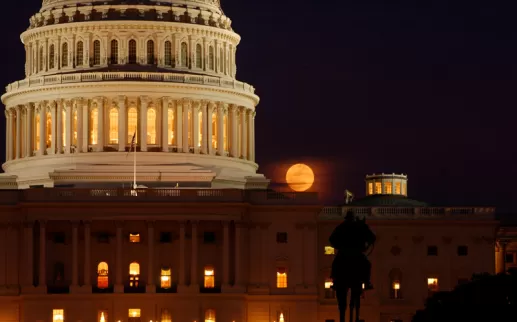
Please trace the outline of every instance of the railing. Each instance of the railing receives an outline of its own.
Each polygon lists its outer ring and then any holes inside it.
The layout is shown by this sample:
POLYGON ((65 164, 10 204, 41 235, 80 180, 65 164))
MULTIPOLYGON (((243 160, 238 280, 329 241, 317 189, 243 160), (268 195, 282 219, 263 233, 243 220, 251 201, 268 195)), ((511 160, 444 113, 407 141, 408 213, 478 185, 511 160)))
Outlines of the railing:
POLYGON ((255 88, 249 84, 239 81, 222 79, 218 77, 182 74, 170 73, 129 72, 94 72, 92 73, 80 73, 57 75, 31 77, 20 81, 17 81, 6 86, 6 92, 8 93, 23 89, 32 88, 47 85, 66 84, 88 82, 115 81, 138 81, 161 82, 195 84, 225 88, 233 89, 239 91, 249 94, 255 94, 255 88))
POLYGON ((348 211, 352 211, 356 216, 369 218, 373 219, 377 218, 382 219, 393 219, 408 218, 422 219, 438 217, 444 217, 452 216, 456 218, 467 218, 476 215, 476 216, 483 215, 487 217, 494 217, 495 213, 495 208, 491 207, 405 207, 348 207, 324 207, 320 213, 320 218, 325 219, 342 219, 348 211))

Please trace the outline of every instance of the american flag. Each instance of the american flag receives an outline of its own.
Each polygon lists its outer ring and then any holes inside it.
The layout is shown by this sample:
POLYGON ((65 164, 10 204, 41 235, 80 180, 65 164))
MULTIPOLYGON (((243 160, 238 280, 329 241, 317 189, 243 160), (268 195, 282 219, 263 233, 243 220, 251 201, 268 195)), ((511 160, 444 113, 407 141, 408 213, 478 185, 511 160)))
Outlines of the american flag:
POLYGON ((135 131, 132 138, 131 143, 130 149, 129 150, 126 156, 127 157, 133 148, 134 150, 135 148, 135 153, 136 151, 136 147, 135 143, 136 139, 136 129, 135 131))

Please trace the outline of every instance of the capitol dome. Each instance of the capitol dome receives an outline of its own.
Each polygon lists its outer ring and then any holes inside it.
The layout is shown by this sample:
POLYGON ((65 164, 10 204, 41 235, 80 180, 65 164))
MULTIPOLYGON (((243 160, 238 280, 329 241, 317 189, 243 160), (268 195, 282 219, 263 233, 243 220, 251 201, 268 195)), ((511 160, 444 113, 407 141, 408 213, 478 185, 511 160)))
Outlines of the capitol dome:
POLYGON ((114 0, 92 1, 70 0, 44 0, 40 11, 30 18, 30 27, 20 35, 26 51, 25 78, 7 85, 2 101, 6 107, 6 162, 2 165, 5 172, 0 178, 0 188, 51 187, 61 185, 86 186, 126 184, 134 181, 133 158, 128 156, 134 134, 136 150, 136 181, 148 187, 265 188, 268 182, 263 175, 257 173, 258 166, 255 162, 255 109, 259 101, 253 86, 236 80, 236 51, 241 37, 231 29, 231 21, 221 10, 219 0, 114 0))

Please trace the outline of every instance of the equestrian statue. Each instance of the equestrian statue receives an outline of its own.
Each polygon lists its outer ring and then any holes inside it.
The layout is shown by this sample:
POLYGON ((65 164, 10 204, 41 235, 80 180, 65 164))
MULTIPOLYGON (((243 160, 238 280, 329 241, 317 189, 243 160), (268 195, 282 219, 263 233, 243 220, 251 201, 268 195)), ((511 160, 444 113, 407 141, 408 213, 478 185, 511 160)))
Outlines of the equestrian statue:
POLYGON ((352 211, 348 211, 343 222, 335 228, 329 239, 331 245, 337 252, 332 264, 332 269, 331 276, 333 283, 332 288, 335 290, 340 314, 340 322, 345 322, 345 317, 348 291, 350 290, 350 318, 349 322, 360 322, 360 300, 363 290, 373 289, 371 282, 371 264, 367 257, 373 249, 376 238, 374 234, 366 223, 364 219, 357 219, 352 211), (356 318, 354 321, 354 310, 356 318), (365 253, 369 251, 368 255, 365 253))

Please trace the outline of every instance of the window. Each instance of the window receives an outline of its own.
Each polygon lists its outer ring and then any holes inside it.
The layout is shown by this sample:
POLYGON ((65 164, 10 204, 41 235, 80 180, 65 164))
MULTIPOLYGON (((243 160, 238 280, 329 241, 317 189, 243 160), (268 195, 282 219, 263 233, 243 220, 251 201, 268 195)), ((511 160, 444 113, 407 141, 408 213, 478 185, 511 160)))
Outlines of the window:
POLYGON ((283 313, 281 312, 278 317, 278 322, 285 322, 285 318, 283 313))
POLYGON ((66 42, 62 44, 62 49, 61 66, 63 67, 67 67, 68 65, 68 42, 67 44, 66 42))
MULTIPOLYGON (((128 131, 127 136, 128 134, 128 138, 127 142, 131 142, 132 140, 133 135, 136 131, 137 129, 138 119, 138 113, 136 108, 135 107, 131 107, 128 111, 128 131)), ((135 138, 135 143, 139 141, 136 135, 135 138)))
POLYGON ((324 254, 327 255, 334 255, 335 253, 335 249, 333 247, 329 246, 325 246, 324 249, 324 254))
POLYGON ((147 110, 147 143, 152 145, 156 144, 156 110, 153 108, 147 110))
POLYGON ((168 140, 169 144, 174 145, 175 143, 175 137, 174 133, 175 125, 175 109, 171 108, 169 108, 168 111, 168 140))
POLYGON ((204 270, 204 288, 214 288, 215 286, 215 275, 213 267, 209 266, 206 266, 204 270))
POLYGON ((368 194, 371 195, 373 194, 373 184, 374 183, 370 182, 368 184, 368 194))
POLYGON ((396 182, 395 185, 395 194, 401 194, 401 184, 400 182, 396 182))
POLYGON ((129 236, 129 242, 132 243, 140 243, 140 234, 138 233, 130 233, 129 236))
POLYGON ((62 123, 61 125, 62 133, 60 133, 60 134, 62 138, 63 146, 66 147, 68 143, 66 140, 66 136, 65 133, 70 130, 66 128, 66 113, 67 113, 65 109, 63 109, 62 112, 62 118, 61 116, 62 123))
POLYGON ((52 321, 55 322, 63 322, 64 320, 64 310, 62 309, 53 309, 53 312, 52 317, 53 315, 52 321))
POLYGON ((108 272, 108 264, 105 262, 101 262, 98 264, 97 271, 97 288, 102 289, 108 288, 109 283, 108 272))
POLYGON ((152 40, 148 40, 147 43, 147 64, 153 64, 155 63, 154 46, 154 41, 152 40))
POLYGON ((129 267, 129 286, 132 287, 138 287, 139 285, 140 265, 136 262, 132 262, 129 267))
POLYGON ((380 182, 375 182, 375 193, 377 194, 381 194, 382 192, 382 187, 380 182))
POLYGON ((43 71, 44 69, 44 51, 43 47, 40 47, 39 56, 39 71, 43 71))
POLYGON ((287 272, 285 268, 284 267, 280 267, 278 268, 277 269, 277 288, 287 288, 287 272))
POLYGON ((81 41, 80 40, 77 44, 76 61, 76 65, 78 66, 82 66, 83 64, 84 57, 84 53, 83 42, 81 41))
POLYGON ((171 269, 169 268, 162 268, 161 270, 160 287, 164 289, 167 289, 171 287, 171 269))
POLYGON ((59 244, 65 244, 65 233, 63 232, 56 232, 52 234, 52 239, 54 243, 59 244))
POLYGON ((188 146, 191 147, 193 146, 193 119, 191 110, 189 109, 187 113, 187 126, 188 142, 188 146))
POLYGON ((118 41, 116 40, 112 40, 111 42, 111 46, 110 51, 111 49, 110 63, 113 64, 118 64, 118 41))
POLYGON ((434 277, 431 277, 427 279, 427 281, 428 289, 430 293, 438 292, 439 290, 438 278, 434 277))
POLYGON ((100 65, 101 64, 100 55, 100 42, 99 40, 95 40, 93 44, 93 65, 96 66, 100 65))
POLYGON ((164 47, 164 62, 166 66, 172 66, 172 58, 171 49, 172 51, 171 43, 170 41, 166 41, 164 47))
POLYGON ((161 322, 172 322, 171 314, 169 310, 167 309, 162 309, 161 312, 161 322))
POLYGON ((437 246, 428 246, 427 249, 427 256, 438 256, 438 250, 437 246))
POLYGON ((98 322, 108 322, 108 314, 107 310, 103 310, 98 312, 98 322))
POLYGON ((396 268, 395 268, 390 271, 389 275, 390 289, 390 298, 393 299, 401 299, 402 297, 402 287, 401 289, 402 281, 402 273, 400 269, 396 268))
POLYGON ((216 320, 215 314, 215 310, 211 309, 207 309, 205 312, 205 322, 215 322, 216 320))
POLYGON ((277 232, 276 239, 277 243, 287 243, 288 237, 287 232, 277 232))
POLYGON ((218 118, 217 114, 214 109, 214 111, 212 114, 212 145, 213 149, 217 149, 218 147, 218 139, 219 135, 217 127, 218 118))
POLYGON ((214 49, 211 45, 209 48, 209 69, 213 71, 214 69, 214 49))
POLYGON ((216 239, 215 234, 214 232, 204 232, 203 236, 203 240, 205 244, 210 244, 215 243, 216 239))
POLYGON ((228 151, 229 147, 229 135, 228 131, 229 127, 228 120, 228 114, 226 113, 224 113, 223 120, 223 145, 224 151, 228 151))
POLYGON ((392 194, 392 183, 390 182, 386 182, 385 185, 385 194, 392 194))
POLYGON ((95 106, 90 112, 89 129, 89 135, 90 133, 89 140, 89 144, 93 145, 97 144, 98 140, 98 110, 95 106))
POLYGON ((54 67, 54 61, 55 57, 54 56, 55 54, 54 49, 54 45, 50 45, 49 50, 49 69, 53 69, 54 67))
POLYGON ((332 289, 333 283, 332 279, 328 278, 325 280, 324 287, 325 291, 324 295, 326 299, 334 299, 335 297, 335 292, 333 288, 332 289))
POLYGON ((49 148, 51 147, 52 135, 52 119, 51 114, 52 113, 48 112, 46 114, 46 147, 49 148))
POLYGON ((35 148, 39 150, 40 138, 40 116, 38 112, 35 116, 34 126, 35 128, 34 130, 36 147, 35 148))
POLYGON ((197 44, 196 47, 196 67, 198 68, 202 68, 202 48, 201 44, 197 44))
POLYGON ((183 42, 181 44, 181 66, 184 67, 188 67, 188 48, 187 43, 183 42))
POLYGON ((136 64, 137 60, 136 41, 132 39, 132 40, 129 41, 128 52, 128 63, 131 64, 136 64))
POLYGON ((220 48, 219 64, 220 68, 219 66, 219 72, 222 72, 224 69, 224 53, 223 48, 220 48))
POLYGON ((458 256, 467 256, 468 254, 468 246, 458 246, 457 251, 458 256))
POLYGON ((397 280, 398 281, 394 281, 391 286, 391 298, 394 299, 398 299, 402 298, 401 293, 401 285, 399 281, 397 280))
POLYGON ((73 114, 72 122, 73 130, 73 138, 72 136, 73 143, 71 144, 76 145, 77 145, 77 111, 74 107, 73 114))
POLYGON ((111 108, 109 114, 109 140, 110 144, 118 144, 118 110, 115 108, 111 108))
POLYGON ((129 309, 128 312, 128 317, 131 318, 139 318, 141 315, 141 310, 139 309, 129 309))
POLYGON ((198 147, 201 147, 203 138, 202 132, 203 134, 203 115, 202 111, 199 111, 198 114, 198 143, 197 141, 198 147))
POLYGON ((160 235, 160 240, 159 238, 160 243, 171 243, 172 239, 172 234, 169 232, 161 232, 160 235))

